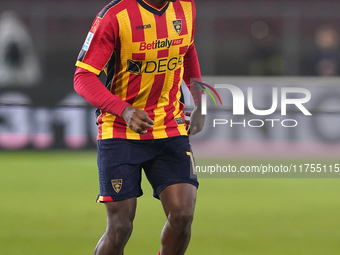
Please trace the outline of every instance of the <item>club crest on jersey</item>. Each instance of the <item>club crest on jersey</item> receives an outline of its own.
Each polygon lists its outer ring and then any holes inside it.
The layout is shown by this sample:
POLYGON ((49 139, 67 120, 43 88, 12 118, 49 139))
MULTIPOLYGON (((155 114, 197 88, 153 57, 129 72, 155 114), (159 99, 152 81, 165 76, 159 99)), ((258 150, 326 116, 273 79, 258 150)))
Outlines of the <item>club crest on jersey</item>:
POLYGON ((115 180, 111 180, 111 182, 112 186, 116 193, 119 193, 122 187, 122 184, 123 180, 121 179, 113 179, 115 180))
POLYGON ((176 32, 179 34, 177 35, 180 35, 182 30, 182 20, 180 19, 179 19, 172 21, 172 22, 176 32))

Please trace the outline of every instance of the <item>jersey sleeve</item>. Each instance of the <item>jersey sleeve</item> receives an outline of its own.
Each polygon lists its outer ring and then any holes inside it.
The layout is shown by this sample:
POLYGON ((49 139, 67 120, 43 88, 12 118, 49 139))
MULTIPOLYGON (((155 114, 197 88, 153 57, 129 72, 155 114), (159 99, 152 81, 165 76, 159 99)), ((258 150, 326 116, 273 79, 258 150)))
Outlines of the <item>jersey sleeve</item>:
POLYGON ((201 77, 201 73, 199 63, 195 46, 194 42, 189 48, 185 56, 184 57, 184 72, 183 79, 190 91, 194 100, 195 105, 199 105, 201 101, 201 90, 195 87, 194 81, 198 81, 200 82, 202 81, 201 77))
POLYGON ((191 43, 187 52, 185 56, 184 57, 184 72, 183 79, 189 89, 194 100, 195 105, 199 105, 201 102, 201 95, 202 91, 195 87, 194 81, 198 81, 200 82, 202 81, 201 77, 201 73, 196 48, 194 42, 195 25, 196 15, 196 9, 194 1, 192 1, 192 13, 193 21, 192 19, 193 25, 191 43))
POLYGON ((88 34, 81 50, 79 54, 77 59, 76 66, 84 69, 99 75, 106 65, 110 58, 114 50, 118 37, 119 29, 117 19, 115 15, 110 15, 108 14, 103 17, 97 16, 92 25, 91 29, 88 34))
POLYGON ((112 114, 120 117, 122 113, 125 108, 129 104, 124 101, 118 96, 114 95, 103 85, 95 74, 89 71, 85 70, 81 68, 77 68, 74 77, 74 88, 76 92, 80 95, 88 102, 92 105, 101 110, 112 114))
POLYGON ((192 20, 193 18, 192 23, 193 24, 192 26, 191 45, 194 41, 195 28, 196 22, 196 6, 194 1, 192 1, 192 20))

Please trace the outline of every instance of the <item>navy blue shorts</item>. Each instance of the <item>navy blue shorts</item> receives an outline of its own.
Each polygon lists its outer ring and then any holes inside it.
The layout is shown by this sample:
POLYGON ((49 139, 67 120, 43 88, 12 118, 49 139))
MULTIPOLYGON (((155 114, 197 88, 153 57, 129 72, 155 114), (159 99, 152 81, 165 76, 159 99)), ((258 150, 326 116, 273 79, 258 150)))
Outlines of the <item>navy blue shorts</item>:
POLYGON ((198 189, 198 184, 195 170, 194 161, 188 137, 186 136, 178 136, 169 138, 150 140, 130 140, 117 138, 101 140, 97 142, 98 156, 97 160, 99 173, 100 193, 97 198, 97 202, 119 201, 135 197, 140 197, 143 193, 141 187, 141 172, 143 168, 148 180, 153 188, 153 193, 154 197, 159 199, 159 196, 162 190, 171 185, 179 183, 188 183, 193 185, 198 189))

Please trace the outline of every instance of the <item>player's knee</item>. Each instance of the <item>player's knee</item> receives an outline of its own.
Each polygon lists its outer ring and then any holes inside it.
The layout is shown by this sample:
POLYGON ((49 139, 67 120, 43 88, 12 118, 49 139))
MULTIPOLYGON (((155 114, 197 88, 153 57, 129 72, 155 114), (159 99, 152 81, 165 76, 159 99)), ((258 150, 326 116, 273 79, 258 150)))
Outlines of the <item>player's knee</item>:
POLYGON ((131 235, 132 230, 133 226, 132 222, 128 221, 122 221, 120 222, 116 222, 115 224, 111 224, 111 225, 107 227, 106 234, 108 239, 118 241, 121 239, 125 240, 127 238, 131 235))
POLYGON ((180 210, 178 211, 176 211, 169 214, 169 216, 168 220, 171 226, 172 227, 180 231, 184 231, 184 232, 190 229, 193 219, 193 213, 188 211, 180 210))

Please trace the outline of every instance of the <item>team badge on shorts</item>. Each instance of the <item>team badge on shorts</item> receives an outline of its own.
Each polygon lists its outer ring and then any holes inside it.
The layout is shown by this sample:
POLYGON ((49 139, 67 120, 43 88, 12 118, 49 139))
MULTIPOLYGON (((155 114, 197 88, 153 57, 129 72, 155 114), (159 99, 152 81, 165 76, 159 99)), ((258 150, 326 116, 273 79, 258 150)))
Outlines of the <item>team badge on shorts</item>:
POLYGON ((111 180, 111 182, 112 186, 116 193, 119 193, 122 187, 122 184, 123 180, 121 179, 113 179, 115 180, 111 180))
POLYGON ((182 28, 182 20, 180 19, 179 19, 172 21, 172 22, 175 29, 178 34, 179 35, 180 35, 182 28))

